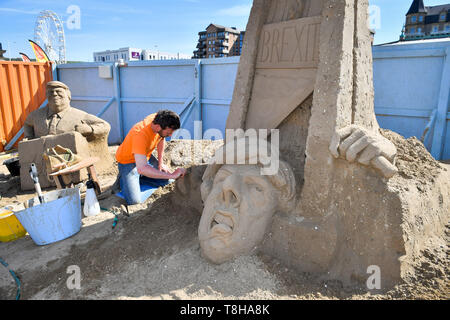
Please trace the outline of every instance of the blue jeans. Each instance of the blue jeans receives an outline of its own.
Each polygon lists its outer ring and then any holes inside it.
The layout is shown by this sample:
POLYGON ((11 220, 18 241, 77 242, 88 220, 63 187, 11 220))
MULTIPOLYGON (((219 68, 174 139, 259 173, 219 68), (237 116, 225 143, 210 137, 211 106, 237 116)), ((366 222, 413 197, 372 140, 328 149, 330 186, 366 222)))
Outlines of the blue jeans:
MULTIPOLYGON (((149 178, 145 176, 141 176, 137 171, 136 164, 134 163, 128 164, 124 164, 118 163, 119 173, 119 178, 121 190, 125 198, 126 202, 130 205, 139 204, 145 202, 150 196, 153 192, 151 191, 149 192, 141 191, 141 185, 143 184, 150 187, 156 188, 164 186, 171 182, 170 180, 164 179, 157 179, 149 178)), ((152 155, 148 162, 148 164, 154 168, 158 169, 158 160, 152 155)))

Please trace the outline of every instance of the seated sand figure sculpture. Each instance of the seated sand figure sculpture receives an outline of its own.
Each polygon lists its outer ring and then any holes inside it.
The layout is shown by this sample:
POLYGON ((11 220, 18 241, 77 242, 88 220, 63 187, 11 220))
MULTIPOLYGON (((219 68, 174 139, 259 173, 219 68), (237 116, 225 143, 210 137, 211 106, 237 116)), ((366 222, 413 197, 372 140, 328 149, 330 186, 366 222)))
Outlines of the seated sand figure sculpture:
POLYGON ((24 131, 24 135, 25 139, 34 139, 49 135, 54 135, 73 131, 81 133, 88 141, 100 139, 108 135, 110 130, 110 125, 105 121, 97 117, 70 106, 71 94, 69 87, 63 83, 58 81, 49 81, 46 86, 46 93, 49 104, 45 107, 30 113, 25 122, 24 131))
MULTIPOLYGON (((405 144, 395 140, 388 140, 380 129, 374 111, 371 40, 368 25, 368 0, 254 0, 248 24, 226 128, 247 130, 254 129, 279 129, 279 154, 292 169, 295 180, 296 208, 285 213, 275 210, 259 248, 262 252, 275 258, 295 270, 314 273, 325 279, 339 280, 344 284, 365 284, 368 278, 367 269, 374 265, 382 269, 382 289, 387 289, 403 281, 408 274, 412 274, 414 257, 419 256, 427 243, 442 243, 450 211, 450 196, 449 175, 443 170, 437 172, 425 191, 417 194, 415 185, 423 185, 423 181, 397 173, 396 158, 397 149, 405 144)), ((213 169, 208 168, 203 177, 202 193, 205 205, 199 232, 203 252, 209 260, 220 263, 242 254, 248 254, 261 238, 247 245, 244 237, 227 240, 230 245, 244 250, 230 250, 218 241, 207 241, 207 230, 213 226, 218 233, 229 232, 229 221, 219 215, 219 222, 214 217, 214 210, 220 213, 220 183, 211 185, 213 169)), ((254 169, 232 169, 227 165, 226 169, 237 179, 254 169)), ((251 206, 244 210, 247 216, 258 215, 251 206)), ((242 206, 236 211, 240 216, 242 212, 242 206)))
MULTIPOLYGON (((279 161, 276 174, 268 175, 261 174, 262 163, 267 164, 270 160, 265 153, 259 153, 257 148, 249 148, 247 138, 242 138, 247 145, 245 157, 246 164, 236 165, 227 164, 221 165, 224 161, 220 161, 228 149, 226 145, 217 151, 212 163, 205 171, 201 188, 201 192, 205 207, 201 219, 198 232, 203 255, 213 263, 222 263, 239 255, 249 254, 255 251, 263 239, 270 224, 275 211, 288 212, 295 207, 295 179, 289 165, 283 161, 279 161)), ((228 147, 234 147, 235 141, 228 142, 228 147)))
MULTIPOLYGON (((46 86, 47 106, 30 113, 25 121, 24 130, 24 139, 19 145, 20 162, 23 169, 21 176, 22 189, 32 189, 33 185, 28 173, 30 162, 35 162, 40 174, 40 182, 42 187, 53 185, 52 181, 48 180, 46 176, 42 158, 42 153, 49 148, 59 145, 70 149, 82 158, 91 157, 99 157, 100 161, 94 165, 100 174, 112 167, 113 160, 108 151, 108 136, 110 129, 109 123, 95 116, 70 106, 71 92, 67 85, 58 81, 49 81, 46 86)), ((78 174, 78 178, 74 177, 75 180, 81 180, 78 174)))

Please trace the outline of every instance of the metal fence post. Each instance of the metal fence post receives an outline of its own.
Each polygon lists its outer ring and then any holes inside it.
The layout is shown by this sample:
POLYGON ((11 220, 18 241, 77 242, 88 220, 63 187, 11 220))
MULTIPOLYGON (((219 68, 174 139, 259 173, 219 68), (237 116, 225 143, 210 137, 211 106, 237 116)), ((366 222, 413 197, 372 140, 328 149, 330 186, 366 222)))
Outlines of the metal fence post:
POLYGON ((202 120, 202 101, 201 103, 202 95, 202 59, 197 59, 194 67, 195 79, 195 90, 196 110, 194 118, 194 121, 200 121, 199 125, 194 125, 194 140, 201 140, 203 137, 203 126, 201 122, 202 120))
POLYGON ((124 131, 124 121, 122 104, 121 97, 121 92, 120 73, 120 69, 118 63, 114 63, 113 66, 113 74, 114 92, 114 96, 117 104, 118 110, 118 123, 121 142, 123 142, 124 138, 125 138, 124 131))
POLYGON ((438 104, 436 121, 433 138, 432 149, 431 153, 436 160, 441 160, 444 147, 446 131, 446 122, 447 116, 450 91, 450 47, 447 47, 445 52, 443 73, 442 76, 438 104))
POLYGON ((58 65, 56 63, 52 63, 52 71, 53 81, 57 81, 59 80, 58 69, 58 65))

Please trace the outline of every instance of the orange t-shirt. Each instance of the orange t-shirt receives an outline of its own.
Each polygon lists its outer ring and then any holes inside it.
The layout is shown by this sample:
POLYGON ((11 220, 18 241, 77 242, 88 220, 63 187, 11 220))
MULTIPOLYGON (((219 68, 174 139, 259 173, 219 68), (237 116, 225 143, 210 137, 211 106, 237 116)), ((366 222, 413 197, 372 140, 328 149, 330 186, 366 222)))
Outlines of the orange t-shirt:
POLYGON ((119 147, 116 153, 116 160, 122 164, 126 164, 135 163, 134 154, 139 154, 146 155, 148 160, 149 159, 153 151, 162 138, 161 138, 159 134, 154 132, 151 128, 151 124, 155 117, 156 113, 148 116, 142 121, 138 123, 133 126, 123 142, 119 147))

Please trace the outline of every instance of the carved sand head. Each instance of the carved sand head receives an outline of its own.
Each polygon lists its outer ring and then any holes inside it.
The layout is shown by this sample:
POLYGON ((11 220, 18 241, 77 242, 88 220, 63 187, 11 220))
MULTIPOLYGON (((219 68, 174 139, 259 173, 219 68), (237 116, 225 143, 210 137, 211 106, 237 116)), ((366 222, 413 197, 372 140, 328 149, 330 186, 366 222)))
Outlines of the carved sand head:
POLYGON ((249 164, 239 165, 229 164, 221 165, 213 164, 208 167, 203 177, 203 183, 201 187, 204 208, 199 227, 199 238, 203 255, 213 263, 222 263, 240 255, 252 253, 262 241, 271 222, 274 213, 278 210, 287 211, 294 206, 295 180, 292 171, 287 163, 280 161, 278 173, 272 176, 261 174, 261 164, 249 164))
POLYGON ((53 113, 58 113, 70 107, 71 93, 67 85, 61 82, 57 81, 51 81, 47 83, 46 90, 46 95, 48 100, 48 104, 50 109, 53 113))

